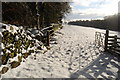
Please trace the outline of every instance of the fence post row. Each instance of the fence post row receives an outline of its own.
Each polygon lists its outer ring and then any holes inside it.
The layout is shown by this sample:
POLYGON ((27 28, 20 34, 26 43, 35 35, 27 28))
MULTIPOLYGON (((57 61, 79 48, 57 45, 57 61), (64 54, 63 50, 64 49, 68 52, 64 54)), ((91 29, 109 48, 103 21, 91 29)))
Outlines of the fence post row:
POLYGON ((106 53, 108 46, 107 47, 108 43, 108 42, 109 30, 106 30, 105 39, 105 46, 104 50, 106 53))

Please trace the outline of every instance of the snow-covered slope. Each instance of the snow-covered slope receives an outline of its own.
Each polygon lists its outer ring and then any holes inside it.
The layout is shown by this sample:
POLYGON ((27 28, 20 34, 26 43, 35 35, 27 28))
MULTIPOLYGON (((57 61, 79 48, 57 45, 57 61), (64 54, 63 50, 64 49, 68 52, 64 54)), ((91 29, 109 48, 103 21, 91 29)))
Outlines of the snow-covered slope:
POLYGON ((63 29, 55 33, 56 36, 55 36, 52 38, 50 43, 51 49, 44 54, 36 54, 36 57, 32 56, 30 56, 25 60, 27 61, 23 63, 19 66, 17 68, 11 69, 6 73, 2 75, 2 78, 44 78, 107 78, 117 78, 119 73, 120 65, 118 62, 120 62, 120 60, 115 56, 108 53, 103 53, 101 48, 97 48, 95 45, 94 40, 95 37, 94 36, 96 31, 105 32, 105 30, 103 30, 92 28, 88 28, 77 26, 64 25, 63 29))

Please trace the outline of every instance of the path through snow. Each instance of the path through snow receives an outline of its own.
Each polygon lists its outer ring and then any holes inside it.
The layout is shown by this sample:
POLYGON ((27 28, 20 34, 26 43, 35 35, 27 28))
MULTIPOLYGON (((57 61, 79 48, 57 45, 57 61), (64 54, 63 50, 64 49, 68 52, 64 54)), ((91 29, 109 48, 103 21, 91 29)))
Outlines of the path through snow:
POLYGON ((16 78, 80 78, 78 77, 87 78, 116 78, 120 73, 117 74, 120 68, 120 64, 117 62, 120 62, 117 57, 111 55, 106 53, 101 52, 100 49, 96 48, 94 44, 94 39, 95 31, 99 30, 98 29, 75 26, 65 25, 63 29, 57 32, 53 38, 52 38, 50 43, 51 49, 47 52, 43 54, 42 53, 38 53, 35 58, 35 56, 29 56, 26 60, 25 62, 24 62, 18 67, 14 69, 9 70, 9 71, 1 76, 4 78, 8 78, 12 77, 16 78))

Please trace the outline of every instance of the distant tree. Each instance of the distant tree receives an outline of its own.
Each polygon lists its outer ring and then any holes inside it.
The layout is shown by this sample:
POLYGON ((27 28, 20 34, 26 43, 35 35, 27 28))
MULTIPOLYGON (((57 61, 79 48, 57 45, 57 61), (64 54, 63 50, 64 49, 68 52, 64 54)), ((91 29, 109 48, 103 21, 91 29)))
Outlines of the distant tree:
MULTIPOLYGON (((118 13, 118 29, 120 32, 120 13, 118 13)), ((120 2, 119 1, 119 3, 120 3, 120 2)))
POLYGON ((114 30, 118 30, 118 15, 116 13, 115 15, 109 16, 104 17, 104 21, 105 20, 107 25, 105 26, 109 26, 106 28, 114 30))
POLYGON ((74 25, 84 26, 88 27, 86 26, 92 27, 104 29, 108 29, 113 30, 120 31, 120 13, 118 14, 117 14, 109 16, 105 16, 104 19, 105 20, 95 20, 87 21, 89 20, 83 21, 72 21, 67 24, 74 25))

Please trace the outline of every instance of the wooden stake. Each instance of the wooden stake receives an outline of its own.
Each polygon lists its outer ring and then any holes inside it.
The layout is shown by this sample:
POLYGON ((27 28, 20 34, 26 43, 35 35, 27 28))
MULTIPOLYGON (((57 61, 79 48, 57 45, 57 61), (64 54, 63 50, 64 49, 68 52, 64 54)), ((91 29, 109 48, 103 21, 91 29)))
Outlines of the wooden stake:
POLYGON ((114 45, 113 45, 115 49, 117 46, 117 35, 115 35, 114 40, 114 45))
POLYGON ((47 31, 47 46, 49 46, 50 40, 50 33, 51 32, 47 31))

